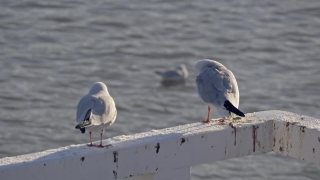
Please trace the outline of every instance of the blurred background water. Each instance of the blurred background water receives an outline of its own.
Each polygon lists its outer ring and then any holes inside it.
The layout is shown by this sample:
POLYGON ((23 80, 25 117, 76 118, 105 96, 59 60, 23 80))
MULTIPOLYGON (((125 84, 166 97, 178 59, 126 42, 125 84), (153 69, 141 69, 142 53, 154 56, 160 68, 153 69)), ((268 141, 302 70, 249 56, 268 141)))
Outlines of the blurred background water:
MULTIPOLYGON (((97 81, 105 82, 116 103, 118 110, 118 116, 114 125, 107 129, 104 138, 141 132, 200 121, 206 117, 206 107, 197 96, 192 68, 195 61, 205 58, 218 60, 232 70, 238 81, 240 92, 240 109, 246 113, 272 109, 284 110, 315 117, 320 117, 320 82, 320 0, 270 0, 266 1, 254 0, 179 1, 153 0, 147 1, 125 0, 113 1, 91 0, 57 0, 53 1, 35 0, 1 0, 0 12, 0 157, 19 155, 68 145, 89 142, 88 135, 84 135, 74 129, 76 106, 81 96, 87 93, 91 85, 97 81), (153 71, 179 64, 186 63, 190 71, 190 77, 184 85, 163 87, 153 71)), ((200 165, 192 168, 192 179, 320 179, 320 166, 272 154, 228 160, 207 165, 200 165)), ((218 117, 216 113, 212 113, 212 117, 218 117)), ((98 135, 94 137, 98 141, 98 135)))

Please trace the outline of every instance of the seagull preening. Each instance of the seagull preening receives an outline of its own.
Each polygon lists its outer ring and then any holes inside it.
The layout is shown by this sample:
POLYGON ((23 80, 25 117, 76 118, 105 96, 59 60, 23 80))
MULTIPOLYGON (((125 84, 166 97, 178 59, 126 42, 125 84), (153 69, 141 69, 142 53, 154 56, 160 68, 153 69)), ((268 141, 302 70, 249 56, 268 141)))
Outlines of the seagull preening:
POLYGON ((179 64, 179 65, 174 68, 175 69, 170 69, 163 71, 156 71, 155 73, 161 76, 164 83, 165 82, 170 82, 185 81, 187 79, 188 75, 188 71, 185 64, 179 64))
MULTIPOLYGON (((92 86, 88 94, 82 97, 78 104, 77 109, 77 113, 76 122, 79 124, 75 128, 80 130, 83 134, 87 130, 90 135, 90 144, 87 146, 93 146, 102 147, 102 136, 105 128, 113 124, 116 118, 117 114, 115 103, 112 97, 111 97, 105 84, 101 82, 95 82, 92 86), (91 136, 92 132, 100 132, 100 145, 96 145, 92 144, 92 138, 91 136)), ((106 145, 109 146, 111 145, 106 145)))
POLYGON ((198 61, 195 65, 195 71, 196 81, 198 93, 202 100, 207 104, 208 108, 208 113, 207 120, 203 121, 205 123, 210 123, 210 108, 215 107, 219 113, 223 118, 218 121, 223 121, 227 118, 233 117, 233 114, 243 117, 245 117, 244 113, 238 109, 239 103, 239 92, 237 82, 232 72, 219 62, 212 60, 205 59, 198 61))

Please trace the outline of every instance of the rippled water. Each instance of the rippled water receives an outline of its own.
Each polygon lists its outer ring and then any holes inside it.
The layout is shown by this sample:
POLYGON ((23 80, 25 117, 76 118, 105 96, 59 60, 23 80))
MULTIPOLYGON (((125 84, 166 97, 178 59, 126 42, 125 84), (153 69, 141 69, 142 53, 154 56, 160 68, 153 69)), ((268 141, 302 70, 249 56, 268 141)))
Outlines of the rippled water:
MULTIPOLYGON (((102 81, 106 83, 117 105, 119 115, 114 125, 108 129, 105 138, 124 134, 129 134, 183 124, 197 122, 205 118, 206 108, 196 94, 193 74, 184 85, 167 87, 162 86, 159 79, 153 71, 183 62, 192 70, 194 61, 204 58, 217 59, 233 71, 238 81, 241 96, 240 105, 241 110, 247 113, 256 111, 276 109, 294 112, 320 118, 320 80, 320 0, 300 0, 267 1, 247 0, 227 1, 223 0, 190 2, 168 1, 163 0, 145 1, 126 0, 114 1, 85 0, 75 1, 58 0, 54 1, 22 0, 18 1, 1 1, 0 12, 0 133, 0 157, 29 153, 79 143, 88 142, 88 137, 75 130, 75 108, 81 96, 86 93, 93 82, 102 81)), ((318 179, 320 175, 320 166, 313 164, 277 156, 272 153, 261 156, 252 156, 205 165, 196 166, 192 170, 193 179, 318 179)))

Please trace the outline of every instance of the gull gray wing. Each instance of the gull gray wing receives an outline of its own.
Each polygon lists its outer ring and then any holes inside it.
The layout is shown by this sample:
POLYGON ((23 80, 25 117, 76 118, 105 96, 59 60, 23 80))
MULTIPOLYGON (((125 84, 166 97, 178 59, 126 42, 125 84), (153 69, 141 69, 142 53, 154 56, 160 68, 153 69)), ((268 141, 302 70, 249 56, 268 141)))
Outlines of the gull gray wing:
POLYGON ((114 122, 117 113, 115 105, 113 98, 109 95, 99 95, 101 96, 97 96, 93 97, 94 103, 94 107, 92 108, 92 112, 90 120, 93 125, 110 124, 110 125, 114 122))
POLYGON ((224 73, 225 71, 223 78, 223 85, 225 88, 224 96, 225 96, 227 100, 229 100, 237 109, 239 105, 239 94, 238 87, 236 79, 231 71, 227 69, 224 69, 224 73))
POLYGON ((76 120, 78 124, 83 123, 81 122, 88 119, 89 121, 92 109, 94 105, 94 102, 91 97, 92 96, 86 95, 79 101, 77 108, 77 113, 76 120))
POLYGON ((231 84, 230 83, 232 79, 229 75, 227 69, 223 69, 219 68, 219 69, 209 66, 203 69, 201 73, 197 76, 196 81, 199 95, 200 95, 204 102, 213 104, 214 105, 222 106, 226 100, 229 100, 229 92, 233 92, 233 85, 231 84))

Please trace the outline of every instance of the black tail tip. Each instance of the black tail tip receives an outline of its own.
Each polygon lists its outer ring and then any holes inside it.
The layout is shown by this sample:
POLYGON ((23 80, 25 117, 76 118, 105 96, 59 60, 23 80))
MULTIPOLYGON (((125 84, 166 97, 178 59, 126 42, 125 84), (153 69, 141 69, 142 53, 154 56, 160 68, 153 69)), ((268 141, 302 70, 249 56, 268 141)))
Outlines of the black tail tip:
POLYGON ((230 101, 229 102, 228 100, 224 102, 224 106, 226 109, 227 110, 230 112, 231 112, 239 116, 244 117, 245 117, 245 114, 238 109, 234 106, 233 105, 230 101))
POLYGON ((85 128, 80 128, 81 133, 85 133, 85 128))
POLYGON ((81 125, 77 125, 76 127, 75 125, 75 129, 78 129, 82 132, 80 133, 85 133, 85 128, 81 127, 79 126, 81 125))

